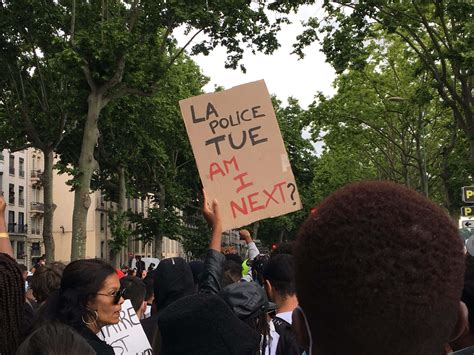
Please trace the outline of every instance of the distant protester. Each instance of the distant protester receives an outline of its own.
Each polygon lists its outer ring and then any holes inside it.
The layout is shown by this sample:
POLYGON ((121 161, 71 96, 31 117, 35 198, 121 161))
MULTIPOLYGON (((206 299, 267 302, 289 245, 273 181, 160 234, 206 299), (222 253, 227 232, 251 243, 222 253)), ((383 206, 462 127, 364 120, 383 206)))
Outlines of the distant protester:
POLYGON ((50 264, 52 265, 46 265, 38 269, 34 274, 32 278, 31 286, 33 293, 34 298, 39 305, 43 304, 52 293, 59 290, 62 276, 63 268, 56 265, 50 264))
POLYGON ((137 315, 138 319, 141 319, 144 314, 146 310, 147 304, 145 300, 146 292, 146 287, 144 282, 140 279, 136 277, 125 277, 120 279, 120 283, 123 294, 124 300, 129 299, 137 315))

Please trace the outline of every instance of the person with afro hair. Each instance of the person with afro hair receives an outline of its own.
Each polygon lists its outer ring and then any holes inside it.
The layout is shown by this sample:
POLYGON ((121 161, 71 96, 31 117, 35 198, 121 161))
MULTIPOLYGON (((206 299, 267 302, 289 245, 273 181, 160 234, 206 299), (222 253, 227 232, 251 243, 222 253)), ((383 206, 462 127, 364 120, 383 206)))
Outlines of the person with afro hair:
POLYGON ((299 304, 293 315, 296 329, 304 329, 304 334, 298 334, 309 354, 328 355, 350 354, 419 355, 445 355, 445 345, 462 330, 464 322, 459 322, 460 299, 463 286, 464 266, 463 248, 456 225, 442 209, 418 193, 403 186, 387 182, 358 182, 342 188, 329 196, 318 207, 317 213, 310 216, 301 227, 295 247, 296 287, 299 304))

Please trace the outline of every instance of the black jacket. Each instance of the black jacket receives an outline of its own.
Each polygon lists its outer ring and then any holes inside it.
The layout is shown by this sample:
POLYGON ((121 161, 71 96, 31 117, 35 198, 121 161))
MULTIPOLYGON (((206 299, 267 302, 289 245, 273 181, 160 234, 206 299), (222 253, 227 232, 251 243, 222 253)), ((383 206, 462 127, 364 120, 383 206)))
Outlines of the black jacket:
POLYGON ((216 294, 220 292, 221 288, 220 284, 222 277, 224 264, 226 259, 223 254, 212 249, 208 249, 205 260, 199 284, 199 292, 202 293, 216 294))
POLYGON ((95 351, 97 355, 115 355, 114 351, 112 346, 108 345, 105 341, 103 341, 94 334, 91 330, 86 327, 82 327, 79 329, 77 329, 80 334, 89 344, 95 351))

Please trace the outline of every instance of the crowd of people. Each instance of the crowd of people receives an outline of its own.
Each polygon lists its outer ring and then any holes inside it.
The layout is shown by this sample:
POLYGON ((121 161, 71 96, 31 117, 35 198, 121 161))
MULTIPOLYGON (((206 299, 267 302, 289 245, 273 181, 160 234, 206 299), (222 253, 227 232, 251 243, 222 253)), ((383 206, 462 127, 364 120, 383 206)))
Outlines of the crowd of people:
POLYGON ((137 259, 135 270, 126 267, 118 270, 105 261, 94 259, 72 261, 66 265, 60 263, 36 264, 32 279, 25 288, 26 270, 16 263, 5 226, 5 201, 0 196, 0 355, 27 354, 114 354, 114 349, 96 335, 105 326, 119 323, 122 302, 129 298, 155 354, 266 355, 335 355, 348 354, 421 355, 474 354, 474 257, 466 254, 455 222, 438 206, 413 190, 388 182, 358 182, 342 188, 321 202, 302 225, 295 242, 281 246, 269 255, 261 254, 248 231, 241 229, 240 234, 248 247, 247 257, 222 253, 221 244, 222 229, 219 204, 215 199, 211 204, 204 195, 203 215, 211 228, 209 247, 205 259, 188 262, 181 258, 167 258, 145 271, 145 263, 137 259))

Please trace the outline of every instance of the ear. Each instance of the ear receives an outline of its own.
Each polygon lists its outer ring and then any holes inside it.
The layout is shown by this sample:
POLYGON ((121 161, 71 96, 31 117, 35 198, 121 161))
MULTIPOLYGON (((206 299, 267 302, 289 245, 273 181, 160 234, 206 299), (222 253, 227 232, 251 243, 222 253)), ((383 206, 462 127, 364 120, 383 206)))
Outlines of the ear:
POLYGON ((309 329, 307 329, 305 320, 304 316, 299 308, 294 308, 292 315, 292 326, 295 333, 298 345, 302 347, 308 354, 309 352, 310 342, 309 329))
POLYGON ((144 300, 142 303, 142 304, 140 308, 140 312, 141 310, 142 314, 145 314, 147 306, 147 302, 144 300))
POLYGON ((468 310, 464 302, 460 301, 459 303, 458 314, 458 319, 454 329, 452 333, 450 341, 454 341, 458 339, 463 335, 468 332, 469 332, 468 311, 468 310))
POLYGON ((265 280, 264 283, 264 287, 268 297, 271 300, 273 300, 273 288, 271 284, 268 280, 265 280))

